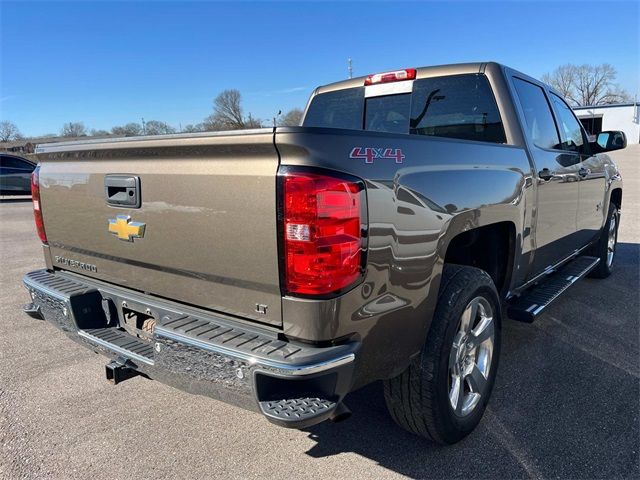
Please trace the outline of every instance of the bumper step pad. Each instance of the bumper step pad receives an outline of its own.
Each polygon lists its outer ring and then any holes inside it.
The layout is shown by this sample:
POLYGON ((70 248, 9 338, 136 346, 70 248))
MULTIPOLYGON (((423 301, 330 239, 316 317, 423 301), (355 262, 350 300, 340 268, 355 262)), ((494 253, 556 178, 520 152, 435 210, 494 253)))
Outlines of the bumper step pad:
POLYGON ((149 365, 153 365, 153 361, 154 353, 152 344, 133 336, 127 332, 114 328, 101 328, 93 329, 79 330, 78 334, 93 343, 125 356, 134 360, 140 361, 149 365))
POLYGON ((515 299, 513 303, 508 307, 507 312, 508 317, 514 320, 532 323, 549 305, 572 285, 585 276, 599 264, 599 258, 587 256, 580 256, 548 276, 538 284, 515 299))
POLYGON ((301 428, 318 423, 330 417, 338 406, 338 403, 327 399, 302 397, 304 398, 285 399, 274 401, 265 401, 259 402, 260 408, 265 416, 274 423, 289 427, 295 425, 296 428, 301 428))

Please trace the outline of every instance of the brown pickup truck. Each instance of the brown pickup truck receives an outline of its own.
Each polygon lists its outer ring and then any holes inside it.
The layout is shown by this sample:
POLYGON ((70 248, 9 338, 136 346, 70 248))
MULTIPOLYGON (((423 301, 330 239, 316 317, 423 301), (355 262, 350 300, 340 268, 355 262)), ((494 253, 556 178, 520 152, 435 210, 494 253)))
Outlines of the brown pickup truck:
POLYGON ((480 420, 490 396, 498 366, 502 317, 530 322, 582 276, 607 277, 613 268, 623 186, 616 164, 603 152, 626 147, 622 132, 603 132, 591 143, 567 103, 551 87, 497 63, 476 63, 400 70, 351 79, 318 88, 311 95, 301 127, 59 143, 37 146, 39 165, 31 178, 36 227, 43 244, 46 269, 28 273, 23 279, 32 299, 25 312, 54 323, 75 341, 110 357, 105 374, 114 384, 138 373, 201 394, 259 411, 277 425, 300 428, 350 415, 344 401, 349 392, 381 379, 390 413, 400 426, 441 443, 454 443, 470 433, 480 420))

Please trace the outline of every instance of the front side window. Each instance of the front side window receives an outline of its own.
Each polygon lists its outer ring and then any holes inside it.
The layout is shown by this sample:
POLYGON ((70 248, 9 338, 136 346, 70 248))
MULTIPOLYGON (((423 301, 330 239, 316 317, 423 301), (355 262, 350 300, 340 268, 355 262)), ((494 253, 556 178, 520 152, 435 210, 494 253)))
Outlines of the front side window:
POLYGON ((560 149, 581 153, 585 153, 585 144, 580 124, 573 114, 569 106, 559 97, 552 93, 551 98, 557 113, 559 127, 562 141, 560 149))
POLYGON ((537 147, 548 149, 558 149, 560 146, 560 141, 552 113, 543 90, 538 86, 518 78, 513 78, 518 99, 524 113, 528 136, 537 147))
POLYGON ((418 80, 414 84, 411 111, 410 134, 425 135, 498 143, 506 143, 504 130, 495 100, 487 78, 479 74, 438 77, 418 80))

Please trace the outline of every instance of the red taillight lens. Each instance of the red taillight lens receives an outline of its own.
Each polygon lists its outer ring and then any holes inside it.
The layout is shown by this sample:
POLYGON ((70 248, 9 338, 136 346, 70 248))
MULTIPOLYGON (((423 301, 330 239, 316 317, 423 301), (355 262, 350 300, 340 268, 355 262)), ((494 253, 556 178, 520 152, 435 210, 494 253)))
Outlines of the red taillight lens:
POLYGON ((40 166, 37 166, 34 170, 31 176, 31 189, 33 206, 35 222, 38 235, 41 241, 46 244, 47 243, 47 239, 44 227, 41 205, 40 198, 39 173, 40 166))
POLYGON ((381 83, 385 83, 408 80, 412 80, 416 78, 416 69, 405 69, 401 70, 381 73, 376 74, 368 75, 365 80, 365 85, 372 85, 381 83))
POLYGON ((364 187, 360 181, 301 171, 286 171, 282 177, 281 183, 283 203, 284 266, 285 288, 287 293, 305 295, 324 295, 337 292, 351 285, 361 277, 364 248, 362 218, 364 214, 364 187))

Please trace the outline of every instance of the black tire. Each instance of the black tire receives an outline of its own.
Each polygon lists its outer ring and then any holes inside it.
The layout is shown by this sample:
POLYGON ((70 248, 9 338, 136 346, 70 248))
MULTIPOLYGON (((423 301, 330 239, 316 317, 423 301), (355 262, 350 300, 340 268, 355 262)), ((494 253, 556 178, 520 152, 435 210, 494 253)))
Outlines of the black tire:
MULTIPOLYGON (((384 393, 387 406, 391 416, 398 425, 411 432, 441 444, 451 444, 459 441, 471 432, 481 420, 494 384, 500 350, 501 312, 499 297, 491 277, 484 271, 473 267, 445 264, 443 271, 437 306, 424 347, 420 356, 412 361, 405 371, 396 377, 384 382, 384 393), (450 357, 453 350, 456 355, 453 343, 460 333, 462 315, 468 305, 474 302, 480 296, 492 308, 493 324, 493 349, 490 361, 486 362, 489 368, 483 392, 473 409, 462 417, 454 411, 450 397, 451 380, 450 357)), ((470 386, 462 379, 463 391, 468 387, 471 395, 470 386)))
POLYGON ((589 273, 589 277, 602 279, 610 276, 613 270, 613 263, 615 260, 615 252, 617 245, 617 239, 620 215, 617 207, 611 202, 606 221, 602 230, 598 241, 592 250, 593 255, 599 257, 600 261, 597 267, 589 273), (613 233, 613 250, 611 258, 609 260, 609 245, 610 233, 613 233), (612 226, 612 222, 616 222, 613 226, 613 232, 611 232, 612 226))

